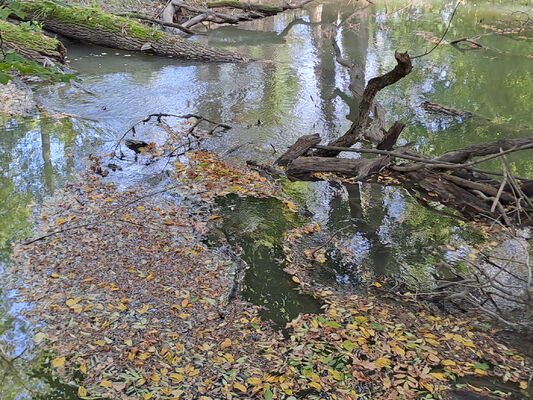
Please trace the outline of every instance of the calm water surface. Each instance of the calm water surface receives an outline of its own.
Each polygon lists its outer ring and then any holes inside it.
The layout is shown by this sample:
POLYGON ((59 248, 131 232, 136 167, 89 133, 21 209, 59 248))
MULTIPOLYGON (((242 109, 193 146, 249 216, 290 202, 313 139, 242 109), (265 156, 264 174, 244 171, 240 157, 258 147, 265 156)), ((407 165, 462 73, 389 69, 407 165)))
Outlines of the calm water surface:
MULTIPOLYGON (((69 47, 70 66, 78 71, 83 89, 67 84, 40 87, 38 91, 44 112, 29 118, 0 117, 0 266, 8 274, 11 241, 31 234, 30 207, 67 182, 85 166, 83 159, 91 153, 107 154, 128 127, 150 113, 195 113, 231 124, 233 128, 207 144, 208 148, 239 159, 273 160, 302 134, 319 133, 326 141, 344 133, 357 113, 358 103, 350 96, 348 72, 335 63, 330 39, 334 34, 344 54, 362 66, 367 80, 394 67, 394 50, 420 54, 433 46, 426 38, 432 35, 439 37, 451 15, 455 1, 414 1, 409 8, 401 1, 382 2, 354 14, 352 2, 333 1, 246 25, 220 28, 198 38, 214 46, 236 50, 266 61, 242 65, 189 63, 72 43, 69 47), (331 26, 339 21, 348 21, 335 33, 331 26), (58 113, 72 114, 71 118, 61 118, 58 113)), ((533 123, 533 34, 527 33, 505 36, 492 35, 478 39, 485 49, 457 48, 444 44, 427 56, 416 60, 414 72, 394 86, 384 89, 377 98, 387 111, 388 124, 400 119, 407 124, 401 140, 415 142, 418 150, 432 156, 450 149, 505 137, 525 137, 533 123), (479 117, 467 121, 427 114, 418 105, 427 100, 475 113, 479 117)), ((366 270, 381 276, 407 272, 418 279, 431 279, 434 263, 446 256, 444 244, 461 245, 478 241, 477 235, 456 222, 421 208, 400 190, 370 185, 354 186, 302 182, 285 185, 288 193, 316 216, 327 232, 344 228, 337 238, 348 252, 328 251, 328 261, 317 272, 317 278, 355 291, 366 270)), ((249 232, 251 236, 237 237, 235 245, 250 244, 245 255, 252 268, 246 280, 243 295, 250 300, 270 307, 270 317, 280 323, 304 311, 315 311, 317 305, 307 297, 298 295, 276 262, 280 245, 271 238, 298 223, 280 214, 278 203, 267 201, 229 199, 226 232, 249 232), (288 285, 264 285, 267 272, 288 285), (269 221, 264 216, 275 211, 279 217, 269 221)), ((0 284, 0 344, 7 355, 24 361, 11 365, 0 359, 4 379, 0 383, 1 399, 26 398, 75 398, 75 390, 51 379, 46 354, 32 348, 31 335, 25 332, 25 322, 17 318, 19 307, 14 293, 6 293, 0 284)), ((479 35, 502 19, 514 24, 528 10, 527 2, 505 1, 468 1, 460 7, 447 37, 451 39, 479 35)), ((124 187, 150 178, 161 171, 133 162, 115 177, 124 187)), ((533 179, 533 161, 523 153, 509 159, 516 173, 533 179)), ((164 141, 159 130, 147 126, 139 136, 148 141, 164 141)))

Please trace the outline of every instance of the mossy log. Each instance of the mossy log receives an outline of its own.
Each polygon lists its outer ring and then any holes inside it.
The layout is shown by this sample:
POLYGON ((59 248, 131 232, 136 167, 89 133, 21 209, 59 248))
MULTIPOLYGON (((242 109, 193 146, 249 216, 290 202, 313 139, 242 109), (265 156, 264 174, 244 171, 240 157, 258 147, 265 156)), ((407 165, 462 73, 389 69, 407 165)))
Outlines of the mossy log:
POLYGON ((90 8, 64 7, 49 1, 32 1, 22 3, 21 7, 29 19, 37 20, 44 24, 45 29, 55 32, 67 37, 102 46, 131 51, 145 51, 157 55, 174 57, 182 59, 221 62, 240 62, 247 61, 245 56, 232 52, 207 46, 156 30, 124 17, 104 13, 100 9, 90 8))
POLYGON ((46 36, 40 32, 33 32, 24 29, 20 26, 0 19, 0 32, 2 36, 2 51, 14 50, 21 55, 30 60, 32 60, 44 65, 48 65, 58 63, 64 63, 67 51, 61 42, 53 38, 46 36))

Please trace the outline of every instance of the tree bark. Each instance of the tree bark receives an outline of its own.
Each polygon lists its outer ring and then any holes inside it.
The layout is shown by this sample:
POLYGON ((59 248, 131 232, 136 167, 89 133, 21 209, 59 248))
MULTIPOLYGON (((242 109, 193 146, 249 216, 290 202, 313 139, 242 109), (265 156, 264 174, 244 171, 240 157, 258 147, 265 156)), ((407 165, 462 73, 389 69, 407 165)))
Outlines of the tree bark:
POLYGON ((293 160, 307 153, 310 148, 320 143, 321 139, 317 133, 313 135, 306 135, 299 138, 296 143, 291 146, 283 155, 276 160, 275 164, 282 166, 286 166, 290 164, 293 160))
POLYGON ((319 157, 302 157, 291 162, 286 172, 287 176, 299 179, 313 179, 312 175, 317 172, 328 173, 332 173, 342 175, 349 177, 357 177, 358 180, 364 180, 370 175, 379 171, 383 168, 389 165, 392 159, 388 157, 382 157, 370 159, 351 159, 341 158, 319 157))
POLYGON ((58 63, 64 63, 67 51, 62 43, 39 32, 26 31, 18 25, 0 20, 0 31, 2 38, 2 51, 14 50, 25 58, 39 63, 44 65, 48 65, 58 63))
POLYGON ((221 62, 242 62, 247 61, 246 57, 237 53, 211 47, 151 29, 135 21, 122 17, 104 13, 97 9, 67 8, 48 1, 23 2, 21 8, 27 13, 28 18, 42 22, 47 29, 67 37, 103 46, 131 51, 147 51, 157 55, 174 57, 182 59, 221 62))
MULTIPOLYGON (((394 69, 383 75, 370 80, 366 86, 364 91, 359 110, 359 115, 357 121, 353 123, 349 130, 342 136, 336 140, 328 144, 329 146, 342 147, 351 147, 363 137, 368 121, 370 112, 376 96, 379 91, 388 86, 393 84, 410 73, 413 68, 409 54, 396 52, 395 56, 397 63, 394 69)), ((324 150, 318 150, 316 156, 333 157, 337 156, 340 152, 324 150)))
POLYGON ((170 0, 162 13, 162 20, 166 22, 173 22, 175 14, 181 9, 185 10, 196 15, 182 24, 183 27, 189 28, 201 22, 206 21, 222 24, 236 24, 242 21, 249 21, 275 15, 288 10, 301 8, 314 0, 303 0, 295 4, 290 4, 285 2, 278 5, 252 4, 248 2, 243 2, 232 0, 227 0, 211 2, 207 2, 207 7, 197 7, 186 4, 181 0, 170 0), (240 13, 225 13, 213 10, 223 8, 238 9, 244 11, 240 13))

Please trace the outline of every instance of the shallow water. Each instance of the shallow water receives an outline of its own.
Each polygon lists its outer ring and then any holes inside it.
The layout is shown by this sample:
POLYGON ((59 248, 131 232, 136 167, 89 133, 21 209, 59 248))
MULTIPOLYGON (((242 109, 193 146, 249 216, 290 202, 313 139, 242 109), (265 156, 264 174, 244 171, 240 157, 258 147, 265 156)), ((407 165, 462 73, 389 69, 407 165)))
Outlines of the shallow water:
MULTIPOLYGON (((343 53, 363 66, 366 80, 392 68, 394 50, 408 50, 412 54, 420 54, 433 46, 419 32, 440 36, 452 12, 455 1, 416 1, 406 8, 406 1, 386 1, 353 14, 353 2, 333 1, 238 27, 224 27, 197 38, 210 44, 236 50, 270 62, 255 62, 243 65, 190 63, 71 43, 68 47, 71 67, 79 72, 82 88, 67 84, 40 87, 40 102, 52 116, 36 113, 32 118, 1 118, 0 136, 0 266, 8 270, 9 242, 31 233, 30 206, 68 181, 85 166, 83 159, 91 153, 110 154, 118 138, 135 122, 152 113, 194 113, 231 124, 234 128, 207 143, 208 148, 239 159, 273 160, 301 135, 318 132, 326 141, 345 131, 357 113, 357 102, 349 95, 347 71, 335 64, 330 38, 332 23, 349 18, 349 23, 335 34, 343 53), (75 115, 70 118, 57 118, 53 111, 75 115)), ((510 36, 490 35, 478 40, 486 49, 459 49, 443 44, 425 57, 416 60, 414 71, 399 83, 380 92, 378 99, 387 111, 388 124, 400 119, 407 124, 401 140, 414 142, 417 149, 432 156, 457 147, 507 137, 531 136, 527 129, 533 125, 533 56, 531 32, 510 36), (464 121, 425 113, 418 105, 425 99, 475 113, 480 117, 464 121)), ((368 185, 343 187, 331 183, 286 183, 286 191, 314 214, 316 219, 329 233, 342 229, 337 237, 350 256, 336 249, 328 252, 328 261, 316 271, 319 279, 356 290, 366 270, 377 276, 408 273, 420 280, 430 280, 436 260, 453 256, 444 246, 449 243, 461 250, 464 243, 475 243, 480 238, 456 221, 424 210, 399 189, 368 185)), ((268 301, 272 319, 280 322, 302 311, 313 311, 315 306, 304 297, 299 299, 281 268, 266 270, 256 258, 253 273, 248 274, 244 295, 258 304, 268 301), (254 280, 263 270, 287 280, 287 296, 276 287, 277 294, 260 279, 254 280)), ((510 12, 527 10, 527 2, 477 0, 461 5, 447 37, 451 39, 488 32, 484 26, 496 24, 498 19, 518 19, 522 14, 510 12)), ((24 321, 16 322, 17 304, 8 298, 14 294, 2 292, 0 307, 2 342, 14 357, 32 341, 23 333, 24 321)), ((123 186, 160 176, 158 167, 138 165, 131 156, 127 168, 114 176, 123 186)), ((3 398, 14 398, 25 391, 20 380, 8 368, 0 392, 3 398)), ((533 179, 533 161, 524 153, 509 158, 514 172, 533 179)), ((261 202, 247 212, 263 215, 280 212, 278 205, 261 202)), ((165 139, 158 130, 147 127, 138 133, 142 139, 159 142, 165 139)), ((46 356, 36 357, 33 350, 21 355, 37 368, 45 364, 46 356)), ((261 223, 256 233, 268 237, 271 228, 261 223)), ((241 229, 237 214, 227 229, 241 229)), ((276 257, 269 249, 261 257, 276 257)))

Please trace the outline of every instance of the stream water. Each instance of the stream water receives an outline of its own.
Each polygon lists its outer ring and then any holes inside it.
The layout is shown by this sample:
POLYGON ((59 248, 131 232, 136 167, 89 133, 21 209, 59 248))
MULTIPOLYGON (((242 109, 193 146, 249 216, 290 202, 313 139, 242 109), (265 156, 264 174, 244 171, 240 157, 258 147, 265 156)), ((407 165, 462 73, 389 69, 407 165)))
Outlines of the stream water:
MULTIPOLYGON (((9 270, 10 242, 31 234, 30 208, 85 168, 83 159, 91 153, 107 154, 128 127, 152 113, 194 113, 231 124, 234 128, 208 143, 207 148, 239 159, 273 160, 301 135, 318 132, 326 141, 346 131, 357 112, 357 102, 349 95, 347 71, 335 63, 330 37, 334 34, 344 54, 364 67, 366 80, 394 67, 394 50, 405 50, 418 55, 433 46, 426 37, 441 35, 456 3, 450 1, 389 1, 382 1, 354 14, 353 2, 327 1, 302 10, 235 27, 222 27, 197 38, 210 44, 239 51, 270 62, 256 62, 244 65, 189 63, 73 43, 68 46, 71 67, 78 72, 82 87, 66 84, 38 87, 38 98, 46 111, 75 115, 57 120, 42 112, 27 118, 0 116, 0 267, 6 274, 9 270), (343 27, 334 33, 332 24, 345 20, 343 27)), ((401 141, 415 143, 416 149, 432 156, 446 150, 505 137, 525 137, 533 121, 533 36, 527 34, 489 35, 478 40, 485 48, 453 47, 445 43, 425 57, 416 60, 414 71, 405 79, 379 93, 378 99, 387 111, 388 123, 402 119, 407 125, 401 141), (480 117, 466 120, 424 113, 419 104, 426 100, 472 112, 480 117)), ((310 211, 327 232, 342 230, 338 238, 351 255, 332 249, 316 278, 354 291, 366 270, 377 276, 407 273, 419 280, 431 279, 435 262, 450 255, 446 244, 460 249, 466 243, 474 243, 480 238, 468 228, 419 206, 400 189, 368 185, 339 186, 331 183, 286 183, 286 192, 310 211)), ((283 214, 279 202, 231 198, 220 202, 228 221, 223 228, 230 243, 243 248, 243 258, 251 266, 244 283, 243 297, 268 308, 265 316, 280 324, 302 312, 316 312, 319 306, 313 299, 298 293, 276 260, 280 254, 280 234, 300 223, 283 214)), ((76 398, 75 391, 50 377, 46 354, 24 349, 33 347, 16 312, 24 305, 0 286, 0 345, 9 358, 20 355, 27 360, 26 371, 17 370, 0 360, 0 395, 1 399, 28 398, 26 374, 37 376, 41 383, 32 389, 35 398, 76 398)), ((475 1, 460 6, 447 37, 451 39, 479 35, 503 19, 516 26, 531 11, 527 1, 475 1)), ((152 178, 160 172, 133 162, 115 177, 123 187, 152 178)), ((518 153, 509 160, 516 174, 533 179, 533 160, 518 153)), ((148 130, 143 139, 156 142, 163 139, 148 130)))

